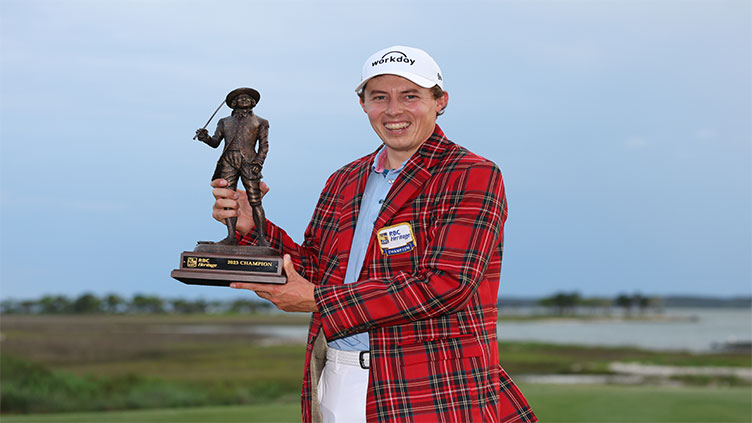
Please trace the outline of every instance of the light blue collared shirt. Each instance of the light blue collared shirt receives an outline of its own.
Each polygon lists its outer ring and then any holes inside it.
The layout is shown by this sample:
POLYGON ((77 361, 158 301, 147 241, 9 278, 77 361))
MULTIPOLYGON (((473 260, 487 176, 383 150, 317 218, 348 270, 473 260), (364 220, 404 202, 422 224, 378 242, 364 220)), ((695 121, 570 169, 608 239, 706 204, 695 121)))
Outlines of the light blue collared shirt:
MULTIPOLYGON (((383 147, 374 158, 361 201, 359 214, 352 241, 344 283, 352 283, 357 281, 361 271, 375 224, 383 204, 394 182, 407 161, 403 162, 398 169, 387 170, 380 167, 379 162, 386 153, 383 147)), ((369 336, 367 332, 363 332, 351 336, 328 342, 329 347, 341 350, 352 351, 369 351, 369 336)))

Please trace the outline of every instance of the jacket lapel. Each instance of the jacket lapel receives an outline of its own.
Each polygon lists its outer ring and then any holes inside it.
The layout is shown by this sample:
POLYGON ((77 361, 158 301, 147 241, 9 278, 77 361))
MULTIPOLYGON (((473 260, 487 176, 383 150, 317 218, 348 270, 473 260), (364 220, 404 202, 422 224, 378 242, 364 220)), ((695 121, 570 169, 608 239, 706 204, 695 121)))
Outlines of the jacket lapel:
POLYGON ((442 156, 446 151, 446 140, 442 131, 437 125, 432 136, 422 144, 418 150, 408 161, 396 180, 387 197, 374 227, 375 232, 386 225, 396 212, 402 208, 405 204, 414 199, 421 190, 426 181, 431 177, 431 167, 436 163, 438 156, 442 156))
POLYGON ((385 226, 385 225, 403 205, 411 200, 419 193, 422 186, 429 178, 431 174, 426 167, 422 156, 418 155, 414 155, 408 162, 398 176, 388 194, 378 218, 374 226, 374 232, 385 226))
MULTIPOLYGON (((447 140, 437 124, 433 134, 408 161, 400 173, 386 198, 374 227, 368 249, 373 248, 375 237, 374 233, 385 226, 398 210, 417 196, 426 182, 431 176, 430 168, 440 160, 447 151, 447 140)), ((344 278, 347 267, 353 236, 359 213, 361 200, 371 168, 377 150, 354 164, 346 177, 340 194, 339 221, 337 238, 338 244, 339 267, 344 278)))

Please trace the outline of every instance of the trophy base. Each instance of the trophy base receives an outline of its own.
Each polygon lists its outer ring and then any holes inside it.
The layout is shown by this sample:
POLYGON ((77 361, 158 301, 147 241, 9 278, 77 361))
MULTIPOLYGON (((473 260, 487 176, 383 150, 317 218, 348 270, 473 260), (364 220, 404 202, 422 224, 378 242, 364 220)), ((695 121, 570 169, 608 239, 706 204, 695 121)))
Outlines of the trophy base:
POLYGON ((227 286, 234 282, 277 284, 286 284, 286 276, 282 275, 283 260, 278 251, 267 247, 232 245, 225 245, 208 242, 199 242, 194 251, 186 251, 181 254, 180 268, 171 271, 171 277, 184 283, 194 285, 227 286))

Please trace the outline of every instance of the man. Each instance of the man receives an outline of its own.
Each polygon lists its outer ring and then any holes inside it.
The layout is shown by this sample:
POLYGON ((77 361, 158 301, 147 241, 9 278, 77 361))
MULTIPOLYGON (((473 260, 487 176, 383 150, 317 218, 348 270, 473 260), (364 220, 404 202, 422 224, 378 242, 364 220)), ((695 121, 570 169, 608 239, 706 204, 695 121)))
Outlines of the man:
MULTIPOLYGON (((217 164, 212 180, 222 178, 228 182, 227 188, 235 189, 239 177, 246 190, 254 222, 258 232, 258 245, 269 246, 265 234, 265 216, 261 201, 262 195, 259 185, 262 177, 261 172, 268 150, 268 121, 254 114, 252 110, 260 99, 260 94, 252 88, 238 88, 228 94, 225 102, 233 111, 231 116, 221 119, 218 123, 214 136, 210 136, 205 128, 197 129, 197 139, 216 149, 224 138, 225 148, 217 164), (258 142, 258 152, 255 151, 258 142)), ((235 224, 237 218, 233 216, 225 220, 229 235, 218 244, 237 244, 235 224)))
MULTIPOLYGON (((303 421, 456 421, 533 422, 537 420, 521 393, 500 366, 496 336, 497 302, 506 208, 503 183, 498 166, 449 141, 435 121, 448 104, 441 71, 433 59, 422 50, 396 45, 376 53, 367 60, 357 89, 362 107, 383 145, 375 152, 342 167, 327 180, 302 244, 296 244, 283 230, 268 222, 266 227, 272 246, 284 252, 284 266, 289 282, 285 285, 232 283, 233 288, 252 289, 284 311, 313 311, 307 349, 302 399, 303 421)), ((213 216, 218 219, 239 215, 238 234, 246 244, 255 242, 241 192, 228 191, 221 179, 212 182, 216 199, 213 216)))

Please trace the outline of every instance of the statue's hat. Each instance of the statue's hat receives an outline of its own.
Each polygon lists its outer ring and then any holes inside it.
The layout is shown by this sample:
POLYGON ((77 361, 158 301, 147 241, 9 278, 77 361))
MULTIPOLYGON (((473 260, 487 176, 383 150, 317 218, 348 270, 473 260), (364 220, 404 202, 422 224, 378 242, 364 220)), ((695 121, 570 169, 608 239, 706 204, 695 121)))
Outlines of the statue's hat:
POLYGON ((231 91, 227 96, 225 101, 227 105, 231 107, 232 101, 237 97, 243 94, 248 95, 254 99, 257 104, 260 100, 260 94, 257 90, 250 88, 238 88, 231 91))

